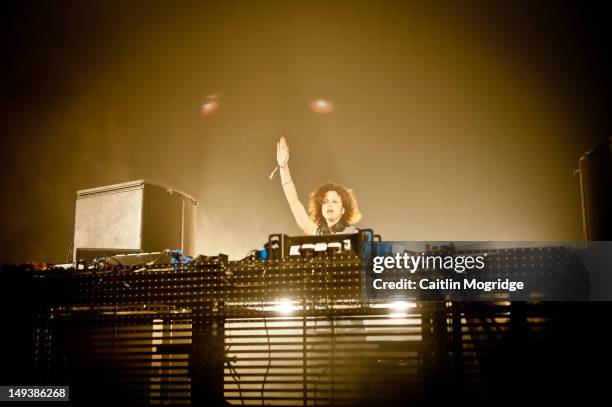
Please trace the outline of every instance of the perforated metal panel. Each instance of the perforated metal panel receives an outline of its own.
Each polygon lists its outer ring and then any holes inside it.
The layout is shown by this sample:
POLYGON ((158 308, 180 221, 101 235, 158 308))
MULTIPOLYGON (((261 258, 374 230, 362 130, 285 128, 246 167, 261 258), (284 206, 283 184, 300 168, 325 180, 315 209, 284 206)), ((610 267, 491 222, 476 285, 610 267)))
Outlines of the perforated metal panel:
POLYGON ((361 263, 357 257, 338 257, 257 262, 209 262, 200 264, 117 267, 85 272, 49 272, 37 278, 39 306, 36 321, 36 368, 42 383, 71 383, 76 399, 86 400, 90 391, 102 387, 108 390, 100 396, 103 401, 129 400, 131 404, 257 405, 403 405, 410 402, 433 404, 459 400, 488 404, 498 394, 500 361, 504 361, 504 349, 520 340, 521 346, 545 346, 554 319, 542 303, 458 303, 429 301, 406 303, 367 301, 361 297, 361 263))

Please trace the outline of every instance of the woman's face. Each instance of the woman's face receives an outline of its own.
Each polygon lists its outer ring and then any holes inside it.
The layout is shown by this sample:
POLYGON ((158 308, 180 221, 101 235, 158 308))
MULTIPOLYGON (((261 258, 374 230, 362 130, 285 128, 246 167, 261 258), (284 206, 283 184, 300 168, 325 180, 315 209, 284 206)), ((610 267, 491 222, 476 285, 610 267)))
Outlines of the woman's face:
POLYGON ((323 200, 322 205, 322 215, 329 225, 335 223, 343 216, 344 210, 341 197, 336 191, 332 190, 326 193, 323 200))

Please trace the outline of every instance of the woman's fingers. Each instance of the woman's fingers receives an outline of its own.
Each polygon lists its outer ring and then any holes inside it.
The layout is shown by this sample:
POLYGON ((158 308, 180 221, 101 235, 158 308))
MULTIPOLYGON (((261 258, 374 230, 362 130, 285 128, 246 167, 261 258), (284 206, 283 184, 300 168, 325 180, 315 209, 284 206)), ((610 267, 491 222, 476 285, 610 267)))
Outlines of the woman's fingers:
POLYGON ((281 137, 279 141, 277 143, 277 159, 281 165, 285 163, 288 159, 289 154, 289 150, 288 146, 284 137, 281 137))

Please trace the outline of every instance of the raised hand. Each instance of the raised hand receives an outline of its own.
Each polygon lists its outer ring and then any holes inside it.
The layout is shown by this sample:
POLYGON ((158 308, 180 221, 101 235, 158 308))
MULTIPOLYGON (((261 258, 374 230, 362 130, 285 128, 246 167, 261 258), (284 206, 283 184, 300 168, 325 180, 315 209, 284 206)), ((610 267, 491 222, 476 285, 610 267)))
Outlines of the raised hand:
POLYGON ((286 141, 284 137, 280 137, 282 138, 277 142, 277 160, 279 167, 284 167, 286 166, 289 159, 289 148, 286 141))

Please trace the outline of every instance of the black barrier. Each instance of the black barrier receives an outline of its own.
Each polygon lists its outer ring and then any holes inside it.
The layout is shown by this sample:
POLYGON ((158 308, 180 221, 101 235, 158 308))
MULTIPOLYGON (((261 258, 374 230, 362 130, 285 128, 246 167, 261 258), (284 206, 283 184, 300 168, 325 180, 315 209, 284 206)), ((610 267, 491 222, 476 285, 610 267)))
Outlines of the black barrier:
MULTIPOLYGON (((349 254, 321 252, 316 256, 271 260, 228 261, 222 257, 206 258, 188 264, 108 265, 95 270, 4 268, 0 275, 3 289, 30 295, 13 298, 3 306, 4 338, 14 338, 5 349, 4 384, 70 386, 70 399, 77 405, 88 404, 95 389, 104 389, 97 401, 137 404, 198 404, 363 405, 448 404, 457 402, 488 405, 525 400, 544 402, 567 399, 580 383, 580 392, 597 392, 597 377, 585 370, 588 360, 602 360, 608 309, 582 302, 513 301, 503 300, 480 302, 471 301, 376 299, 363 297, 364 257, 349 254), (581 375, 569 376, 568 369, 581 375)), ((605 292, 605 275, 593 280, 592 266, 603 267, 600 256, 609 255, 607 242, 582 252, 556 245, 546 252, 554 258, 579 259, 590 273, 591 294, 605 292)), ((402 250, 392 244, 380 251, 373 241, 372 255, 402 250)), ((429 252, 448 253, 451 249, 440 244, 429 246, 429 252)), ((469 249, 455 244, 455 253, 469 249)), ((509 255, 501 247, 498 255, 509 255)))

